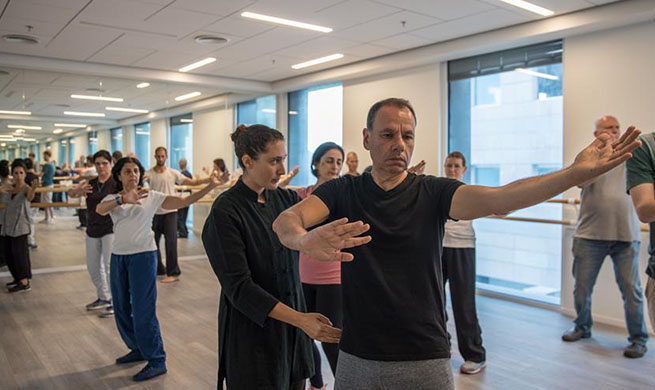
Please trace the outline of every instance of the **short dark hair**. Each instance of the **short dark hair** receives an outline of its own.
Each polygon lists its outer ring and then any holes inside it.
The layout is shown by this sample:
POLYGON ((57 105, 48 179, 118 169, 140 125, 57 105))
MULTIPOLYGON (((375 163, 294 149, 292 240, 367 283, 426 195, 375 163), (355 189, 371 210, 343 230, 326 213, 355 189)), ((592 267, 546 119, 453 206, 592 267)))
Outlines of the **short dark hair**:
POLYGON ((217 166, 222 172, 226 172, 226 165, 223 159, 221 158, 217 158, 213 160, 213 164, 217 166))
POLYGON ((143 178, 145 171, 145 169, 137 158, 129 157, 124 157, 119 159, 112 169, 112 176, 115 182, 118 191, 122 191, 123 189, 122 183, 119 178, 119 175, 124 165, 128 163, 133 163, 137 165, 140 173, 139 178, 138 184, 139 186, 143 185, 143 178))
POLYGON ((155 149, 154 153, 156 154, 159 150, 163 150, 168 157, 168 154, 167 149, 163 146, 159 146, 155 149))
POLYGON ((108 151, 103 149, 98 151, 93 155, 92 159, 94 163, 97 158, 101 158, 101 157, 105 159, 111 163, 112 161, 112 157, 108 151))
POLYGON ((112 158, 116 160, 116 161, 120 160, 123 156, 121 151, 117 150, 112 153, 112 158))
POLYGON ((33 169, 33 163, 31 159, 27 158, 25 159, 23 159, 23 163, 25 166, 25 168, 26 170, 33 169))
POLYGON ((43 153, 44 157, 45 156, 51 157, 52 156, 52 152, 49 150, 45 150, 43 153))
POLYGON ((343 148, 339 145, 333 142, 325 142, 318 146, 315 150, 312 156, 311 164, 310 169, 311 167, 311 172, 314 176, 318 178, 318 171, 317 167, 323 155, 324 155, 329 151, 335 149, 339 150, 342 155, 342 161, 344 157, 344 152, 343 148))
POLYGON ((243 155, 247 155, 256 160, 260 154, 266 152, 269 144, 275 141, 284 141, 284 135, 279 131, 264 125, 258 124, 247 126, 242 124, 238 126, 236 130, 231 134, 231 138, 235 146, 235 153, 238 158, 239 165, 245 170, 242 160, 243 155))
POLYGON ((397 98, 389 98, 379 101, 372 105, 368 112, 366 124, 367 130, 371 131, 373 127, 374 121, 377 114, 380 109, 385 106, 394 106, 398 108, 406 108, 410 110, 414 119, 414 124, 417 125, 417 118, 414 110, 411 104, 407 99, 397 98))
POLYGON ((8 177, 10 173, 9 168, 9 161, 7 160, 0 160, 0 177, 5 178, 7 178, 8 177))
POLYGON ((463 167, 466 167, 466 159, 464 155, 461 152, 457 151, 453 151, 448 154, 446 158, 457 158, 462 160, 462 163, 463 167))
POLYGON ((11 164, 11 171, 13 172, 17 167, 21 167, 22 168, 26 171, 27 169, 23 160, 19 158, 20 159, 15 159, 11 164))

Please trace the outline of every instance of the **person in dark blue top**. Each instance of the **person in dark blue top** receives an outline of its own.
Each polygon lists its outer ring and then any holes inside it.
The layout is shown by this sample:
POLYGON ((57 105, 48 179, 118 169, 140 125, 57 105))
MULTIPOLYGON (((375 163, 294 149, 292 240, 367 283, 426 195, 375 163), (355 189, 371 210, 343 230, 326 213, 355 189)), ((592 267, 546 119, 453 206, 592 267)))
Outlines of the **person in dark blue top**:
POLYGON ((252 390, 256 389, 297 390, 304 389, 305 379, 311 376, 314 370, 310 337, 323 342, 338 343, 341 331, 331 326, 329 319, 317 313, 305 313, 305 303, 299 277, 298 252, 284 248, 272 230, 272 223, 282 211, 301 201, 296 192, 278 187, 279 180, 285 173, 286 146, 283 135, 278 131, 262 125, 239 126, 232 136, 236 154, 244 173, 234 186, 219 196, 214 203, 202 231, 202 240, 212 267, 221 284, 219 315, 219 365, 217 389, 222 389, 224 379, 229 390, 252 390))

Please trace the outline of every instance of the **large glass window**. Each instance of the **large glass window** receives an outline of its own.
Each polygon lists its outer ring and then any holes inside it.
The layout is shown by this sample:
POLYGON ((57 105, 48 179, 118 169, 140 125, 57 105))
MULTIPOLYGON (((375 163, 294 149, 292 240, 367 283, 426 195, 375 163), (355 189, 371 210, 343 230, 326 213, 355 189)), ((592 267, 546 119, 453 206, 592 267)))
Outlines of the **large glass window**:
MULTIPOLYGON (((276 113, 276 95, 270 95, 237 104, 237 124, 251 125, 254 124, 262 124, 272 128, 277 128, 276 113)), ((233 160, 235 169, 239 167, 236 155, 234 155, 233 160)))
POLYGON ((57 161, 60 167, 64 165, 63 164, 67 162, 67 158, 68 140, 66 139, 60 139, 59 144, 58 157, 59 161, 57 161))
POLYGON ((121 126, 116 128, 110 129, 111 145, 112 152, 115 151, 119 151, 123 152, 123 137, 122 130, 121 126))
POLYGON ((98 138, 97 131, 92 131, 87 133, 87 154, 90 155, 94 155, 98 150, 98 138))
POLYGON ((146 170, 150 168, 151 155, 150 154, 150 128, 151 126, 149 122, 134 125, 135 152, 137 157, 146 170))
POLYGON ((76 159, 75 156, 75 142, 74 137, 69 137, 68 140, 68 161, 67 159, 68 164, 72 167, 74 167, 76 159))
MULTIPOLYGON (((521 178, 551 172, 562 167, 563 151, 562 42, 551 42, 449 62, 449 151, 461 151, 465 156, 469 166, 464 181, 473 184, 499 186, 521 178)), ((562 231, 559 225, 491 219, 481 219, 474 222, 477 238, 477 284, 481 288, 556 304, 560 302, 562 231)), ((545 203, 513 213, 512 216, 562 220, 561 205, 545 203)))
POLYGON ((182 115, 170 118, 170 138, 169 166, 179 170, 178 162, 181 158, 185 158, 187 161, 187 170, 193 173, 192 164, 192 156, 193 151, 192 147, 193 143, 193 136, 192 113, 182 115))
POLYGON ((316 179, 310 172, 311 157, 317 146, 324 142, 331 141, 342 145, 343 127, 343 89, 341 84, 330 84, 306 89, 289 93, 288 98, 288 133, 289 167, 299 166, 300 170, 297 176, 292 180, 291 185, 306 186, 314 183, 316 179))

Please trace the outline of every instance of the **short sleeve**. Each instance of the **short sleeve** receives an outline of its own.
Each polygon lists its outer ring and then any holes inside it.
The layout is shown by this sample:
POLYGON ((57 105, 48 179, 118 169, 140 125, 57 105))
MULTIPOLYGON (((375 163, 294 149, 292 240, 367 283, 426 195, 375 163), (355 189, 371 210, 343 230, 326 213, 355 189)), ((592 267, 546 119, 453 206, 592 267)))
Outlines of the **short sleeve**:
POLYGON ((311 194, 317 196, 326 206, 330 212, 330 215, 338 214, 339 197, 341 193, 344 193, 344 186, 346 185, 348 178, 344 177, 331 180, 326 182, 315 188, 311 194))
POLYGON ((173 174, 175 178, 175 182, 177 185, 181 185, 186 179, 186 177, 179 171, 174 169, 170 169, 173 174))
POLYGON ((644 183, 655 183, 655 172, 653 168, 653 163, 647 142, 642 140, 642 145, 632 152, 632 158, 628 159, 626 163, 626 191, 630 191, 631 188, 644 183))
POLYGON ((437 216, 445 220, 450 218, 450 210, 453 196, 458 188, 465 184, 457 180, 445 178, 439 178, 432 176, 424 176, 424 180, 432 199, 434 199, 436 208, 437 216))
POLYGON ((152 190, 148 192, 148 197, 151 197, 151 202, 150 207, 152 207, 156 210, 160 208, 163 203, 168 195, 165 194, 157 191, 152 191, 152 190))

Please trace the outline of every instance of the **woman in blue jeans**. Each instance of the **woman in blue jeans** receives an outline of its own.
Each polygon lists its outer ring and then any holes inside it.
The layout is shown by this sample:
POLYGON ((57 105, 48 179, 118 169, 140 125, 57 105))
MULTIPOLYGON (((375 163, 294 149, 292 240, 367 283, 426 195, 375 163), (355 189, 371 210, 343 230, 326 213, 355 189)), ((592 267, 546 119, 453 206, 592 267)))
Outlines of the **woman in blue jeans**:
POLYGON ((96 208, 98 214, 111 216, 114 228, 114 238, 110 269, 110 280, 116 323, 119 332, 130 352, 116 360, 116 364, 122 364, 147 360, 147 365, 132 378, 136 381, 143 381, 166 373, 165 354, 158 321, 156 315, 156 279, 157 259, 152 222, 155 213, 159 207, 166 209, 177 209, 186 207, 198 200, 219 184, 216 177, 212 175, 212 180, 205 188, 185 198, 167 195, 159 192, 145 190, 141 188, 145 171, 137 158, 126 157, 119 160, 111 171, 119 193, 107 196, 96 208))

